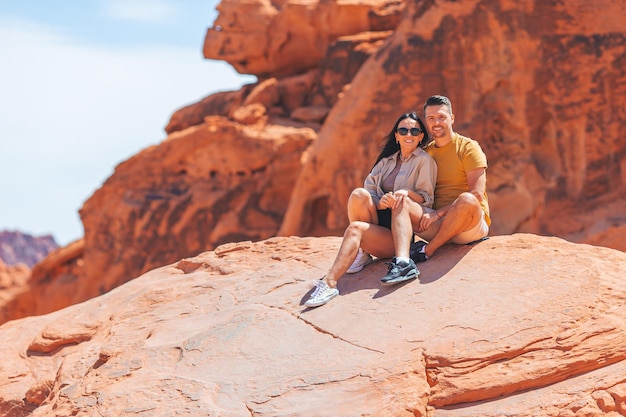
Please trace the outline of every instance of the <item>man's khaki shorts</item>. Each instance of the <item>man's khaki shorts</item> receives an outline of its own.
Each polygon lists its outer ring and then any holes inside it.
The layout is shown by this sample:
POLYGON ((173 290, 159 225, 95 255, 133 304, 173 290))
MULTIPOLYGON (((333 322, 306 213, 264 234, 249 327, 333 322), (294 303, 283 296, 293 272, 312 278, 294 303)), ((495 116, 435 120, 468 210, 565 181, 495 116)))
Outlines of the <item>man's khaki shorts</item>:
MULTIPOLYGON (((453 237, 450 242, 461 245, 469 243, 480 239, 488 235, 489 231, 489 227, 486 222, 485 218, 485 214, 481 209, 481 220, 470 230, 463 232, 453 237)), ((441 224, 441 220, 437 220, 426 230, 420 233, 416 233, 419 237, 427 241, 430 241, 438 231, 441 224)), ((429 208, 424 208, 425 211, 429 212, 433 212, 436 210, 429 208)))

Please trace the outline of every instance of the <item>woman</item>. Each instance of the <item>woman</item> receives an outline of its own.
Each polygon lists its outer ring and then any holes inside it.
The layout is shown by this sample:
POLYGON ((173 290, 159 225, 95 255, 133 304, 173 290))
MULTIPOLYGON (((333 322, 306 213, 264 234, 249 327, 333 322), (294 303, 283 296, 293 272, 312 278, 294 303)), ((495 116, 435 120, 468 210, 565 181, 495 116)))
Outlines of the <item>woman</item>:
MULTIPOLYGON (((315 290, 305 303, 306 307, 315 307, 323 305, 338 295, 337 282, 344 273, 356 273, 373 260, 371 254, 379 258, 391 258, 394 254, 394 246, 391 231, 391 212, 399 198, 407 196, 412 200, 427 207, 432 207, 437 169, 435 162, 423 149, 429 141, 427 131, 423 122, 415 113, 406 113, 399 117, 391 130, 384 138, 383 146, 371 171, 365 181, 364 188, 357 188, 352 192, 348 201, 348 216, 350 223, 344 234, 343 240, 336 258, 327 275, 317 282, 315 290)), ((417 269, 413 261, 407 258, 406 262, 414 268, 412 278, 417 277, 417 269)))

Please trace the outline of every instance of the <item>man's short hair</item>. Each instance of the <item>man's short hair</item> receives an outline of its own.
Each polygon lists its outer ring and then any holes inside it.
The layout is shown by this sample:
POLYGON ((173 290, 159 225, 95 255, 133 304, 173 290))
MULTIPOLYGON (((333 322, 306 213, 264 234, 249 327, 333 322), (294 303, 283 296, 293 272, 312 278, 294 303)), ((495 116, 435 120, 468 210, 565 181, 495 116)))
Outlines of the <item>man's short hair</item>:
POLYGON ((445 105, 448 109, 450 114, 454 114, 452 112, 452 107, 450 99, 448 97, 441 95, 433 95, 427 99, 423 107, 424 115, 426 107, 430 106, 434 106, 445 105))

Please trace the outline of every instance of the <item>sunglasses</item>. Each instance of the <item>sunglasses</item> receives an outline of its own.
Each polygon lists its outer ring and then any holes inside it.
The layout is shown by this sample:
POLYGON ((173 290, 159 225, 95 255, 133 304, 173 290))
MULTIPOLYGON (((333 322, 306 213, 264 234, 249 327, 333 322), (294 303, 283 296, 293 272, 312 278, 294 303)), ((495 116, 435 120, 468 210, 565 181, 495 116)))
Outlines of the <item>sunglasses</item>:
POLYGON ((408 129, 408 128, 401 127, 397 129, 397 133, 402 136, 405 136, 410 133, 411 136, 417 136, 422 133, 422 130, 418 128, 413 127, 415 128, 408 129))

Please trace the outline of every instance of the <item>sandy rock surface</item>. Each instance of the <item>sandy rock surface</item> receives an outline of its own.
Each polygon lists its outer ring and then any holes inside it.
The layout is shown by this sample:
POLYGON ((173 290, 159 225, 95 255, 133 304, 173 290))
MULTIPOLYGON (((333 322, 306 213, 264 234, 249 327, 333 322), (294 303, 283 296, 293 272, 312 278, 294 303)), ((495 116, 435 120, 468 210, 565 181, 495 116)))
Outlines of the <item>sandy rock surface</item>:
POLYGON ((274 238, 257 243, 243 242, 223 245, 214 250, 152 271, 101 296, 47 315, 16 320, 0 326, 0 350, 0 414, 7 416, 89 416, 186 416, 209 415, 234 416, 488 416, 625 415, 626 363, 626 279, 626 256, 623 252, 527 234, 495 237, 473 246, 445 246, 429 261, 420 265, 420 279, 390 288, 380 286, 379 279, 386 271, 385 260, 378 260, 358 274, 344 276, 338 285, 342 295, 321 308, 307 309, 302 305, 316 280, 324 274, 336 254, 340 238, 274 238))

